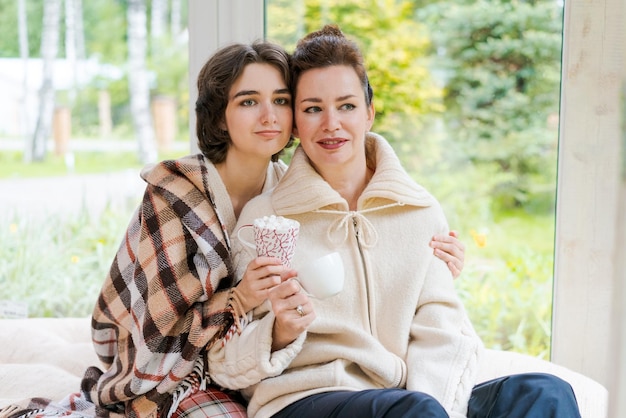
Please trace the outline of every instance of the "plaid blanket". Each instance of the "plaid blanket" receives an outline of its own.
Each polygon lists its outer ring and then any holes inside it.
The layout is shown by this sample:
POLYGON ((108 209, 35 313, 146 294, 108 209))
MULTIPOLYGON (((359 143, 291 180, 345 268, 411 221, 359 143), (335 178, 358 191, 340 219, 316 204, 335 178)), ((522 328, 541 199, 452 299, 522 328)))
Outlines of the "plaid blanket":
POLYGON ((104 371, 94 367, 87 369, 79 393, 70 395, 59 404, 40 399, 30 400, 26 409, 0 411, 0 416, 100 416, 159 417, 171 415, 180 401, 210 381, 204 359, 205 348, 223 337, 232 326, 239 325, 240 310, 230 292, 233 282, 228 231, 221 219, 218 205, 229 204, 215 200, 211 191, 216 182, 223 188, 216 169, 199 154, 160 163, 143 171, 142 176, 148 184, 140 206, 131 220, 96 303, 92 319, 92 336, 97 353, 104 366, 104 371))

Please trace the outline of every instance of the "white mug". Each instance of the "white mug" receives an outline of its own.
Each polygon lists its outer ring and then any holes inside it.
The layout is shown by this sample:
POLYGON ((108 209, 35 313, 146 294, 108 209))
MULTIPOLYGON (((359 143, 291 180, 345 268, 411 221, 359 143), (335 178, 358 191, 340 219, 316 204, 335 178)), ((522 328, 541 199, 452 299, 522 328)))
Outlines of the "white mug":
POLYGON ((297 269, 298 274, 296 278, 299 282, 306 293, 318 299, 324 299, 336 295, 343 289, 345 273, 342 258, 338 252, 333 252, 309 262, 301 267, 297 269))

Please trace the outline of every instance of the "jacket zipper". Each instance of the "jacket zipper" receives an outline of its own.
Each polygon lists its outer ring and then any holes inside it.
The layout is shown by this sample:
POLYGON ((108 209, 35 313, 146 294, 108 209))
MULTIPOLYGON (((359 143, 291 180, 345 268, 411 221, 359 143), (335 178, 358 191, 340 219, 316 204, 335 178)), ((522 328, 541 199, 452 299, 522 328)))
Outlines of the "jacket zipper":
MULTIPOLYGON (((358 249, 364 274, 365 282, 365 288, 367 304, 369 308, 370 302, 370 299, 369 277, 368 270, 366 264, 361 243, 360 232, 356 219, 357 218, 353 216, 352 220, 358 249)), ((375 335, 372 325, 371 317, 368 314, 368 326, 371 334, 375 335)), ((368 312, 370 309, 368 308, 368 312)))
MULTIPOLYGON (((365 280, 365 285, 367 302, 369 308, 370 302, 370 298, 369 277, 368 270, 366 266, 365 260, 361 243, 360 235, 360 231, 357 224, 356 217, 353 216, 352 220, 355 233, 355 236, 364 274, 365 280)), ((399 387, 400 384, 404 377, 402 372, 392 384, 392 387, 399 387)), ((372 326, 371 313, 368 317, 368 324, 370 332, 373 336, 377 337, 375 331, 372 326)), ((370 310, 368 307, 368 313, 370 310)))

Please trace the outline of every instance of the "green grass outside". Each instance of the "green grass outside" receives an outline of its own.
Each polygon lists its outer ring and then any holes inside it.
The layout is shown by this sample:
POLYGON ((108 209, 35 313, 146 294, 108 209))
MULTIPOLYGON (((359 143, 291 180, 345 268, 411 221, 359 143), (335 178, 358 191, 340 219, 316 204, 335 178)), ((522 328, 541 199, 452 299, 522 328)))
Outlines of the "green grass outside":
POLYGON ((554 229, 554 216, 532 216, 520 211, 509 215, 477 231, 461 231, 463 240, 466 244, 466 266, 456 285, 475 327, 488 347, 528 353, 543 358, 549 358, 551 333, 553 282, 553 240, 545 237, 552 237, 554 229))
MULTIPOLYGON (((44 161, 27 164, 23 163, 23 153, 19 151, 1 151, 0 156, 0 179, 50 177, 71 174, 89 174, 110 172, 133 168, 140 168, 144 165, 140 163, 135 152, 104 152, 86 151, 73 153, 73 169, 69 169, 65 157, 49 153, 44 161)), ((183 151, 171 151, 159 154, 159 160, 179 157, 187 153, 183 151)))
POLYGON ((34 162, 30 164, 24 164, 22 152, 10 151, 0 152, 0 179, 49 177, 70 174, 88 174, 99 173, 128 168, 136 168, 141 167, 135 153, 128 152, 112 153, 90 152, 74 153, 74 170, 69 170, 64 157, 51 154, 42 162, 34 162))

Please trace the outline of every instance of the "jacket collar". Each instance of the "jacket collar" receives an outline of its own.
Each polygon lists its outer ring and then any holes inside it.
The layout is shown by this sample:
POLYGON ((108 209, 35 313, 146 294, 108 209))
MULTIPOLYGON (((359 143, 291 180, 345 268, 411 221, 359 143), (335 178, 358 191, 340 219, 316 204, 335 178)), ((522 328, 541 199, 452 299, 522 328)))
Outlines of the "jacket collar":
MULTIPOLYGON (((359 199, 359 210, 369 209, 394 203, 401 205, 410 205, 418 207, 429 207, 436 201, 428 191, 411 179, 401 165, 393 149, 382 136, 372 133, 368 133, 366 139, 366 154, 368 161, 372 162, 375 168, 375 172, 370 182, 359 199)), ((347 202, 314 170, 300 145, 294 153, 289 169, 272 194, 272 204, 277 214, 286 215, 304 213, 320 209, 341 210, 348 211, 347 202)))

